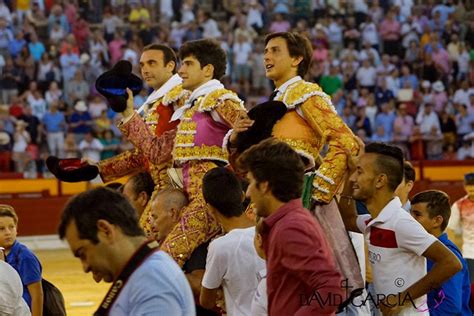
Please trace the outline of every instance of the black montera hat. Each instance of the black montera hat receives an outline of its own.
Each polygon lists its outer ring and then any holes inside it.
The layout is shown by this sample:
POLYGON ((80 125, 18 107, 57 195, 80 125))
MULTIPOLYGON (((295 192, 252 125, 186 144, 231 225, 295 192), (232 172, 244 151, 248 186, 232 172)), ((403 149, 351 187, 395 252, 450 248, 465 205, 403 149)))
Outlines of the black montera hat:
POLYGON ((95 86, 98 92, 104 96, 107 100, 112 109, 116 112, 123 112, 126 108, 126 104, 128 97, 126 90, 128 87, 136 96, 143 88, 143 84, 140 78, 132 73, 132 65, 129 61, 121 60, 114 65, 114 67, 110 70, 105 72, 97 78, 95 86))
POLYGON ((81 161, 81 159, 74 158, 68 159, 59 159, 53 156, 49 156, 46 161, 46 164, 51 173, 58 179, 65 182, 76 182, 89 181, 95 178, 99 174, 99 170, 97 166, 81 161))
POLYGON ((258 143, 270 137, 271 137, 273 128, 276 122, 282 118, 287 111, 287 107, 283 102, 277 101, 267 101, 256 106, 249 111, 248 115, 250 119, 254 120, 254 124, 246 131, 239 133, 235 145, 237 152, 241 153, 253 145, 258 143))

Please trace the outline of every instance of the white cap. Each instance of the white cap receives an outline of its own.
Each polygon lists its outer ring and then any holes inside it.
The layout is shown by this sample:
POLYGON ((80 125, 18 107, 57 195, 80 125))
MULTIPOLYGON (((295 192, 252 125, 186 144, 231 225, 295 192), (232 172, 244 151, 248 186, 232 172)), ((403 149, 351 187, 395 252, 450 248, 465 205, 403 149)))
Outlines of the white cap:
POLYGON ((80 58, 80 62, 81 64, 85 64, 85 63, 89 62, 90 58, 90 56, 86 53, 82 53, 84 54, 81 54, 80 58))
POLYGON ((79 112, 84 112, 88 111, 88 109, 84 101, 81 100, 79 101, 75 104, 74 109, 79 112))
POLYGON ((445 90, 443 83, 440 81, 435 81, 437 82, 433 83, 433 90, 437 92, 441 92, 445 90))
POLYGON ((9 264, 5 262, 0 260, 0 315, 22 316, 31 315, 29 308, 26 303, 22 298, 23 292, 23 286, 20 277, 16 271, 9 264))

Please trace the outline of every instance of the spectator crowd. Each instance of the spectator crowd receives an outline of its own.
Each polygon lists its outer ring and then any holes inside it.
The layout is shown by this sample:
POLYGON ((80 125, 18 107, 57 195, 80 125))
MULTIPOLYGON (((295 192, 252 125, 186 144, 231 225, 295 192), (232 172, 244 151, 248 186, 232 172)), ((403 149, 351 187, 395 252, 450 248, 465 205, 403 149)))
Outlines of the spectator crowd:
MULTIPOLYGON (((95 79, 121 59, 129 60, 139 74, 139 57, 143 46, 157 41, 178 50, 183 42, 203 38, 217 38, 228 55, 227 71, 223 81, 228 88, 237 92, 249 108, 265 100, 272 90, 271 82, 266 79, 263 63, 264 35, 270 32, 291 31, 305 34, 312 41, 314 52, 307 80, 318 83, 332 98, 337 111, 349 127, 364 141, 381 141, 393 143, 401 147, 408 159, 461 160, 474 159, 474 21, 471 7, 464 1, 338 0, 314 1, 265 0, 219 1, 200 0, 166 1, 113 0, 107 1, 41 0, 20 1, 0 0, 0 172, 16 171, 32 177, 45 171, 43 160, 49 155, 64 157, 84 157, 96 161, 113 156, 132 147, 121 135, 115 124, 117 118, 94 88, 95 79)), ((146 98, 149 91, 145 89, 134 99, 138 108, 146 98)))

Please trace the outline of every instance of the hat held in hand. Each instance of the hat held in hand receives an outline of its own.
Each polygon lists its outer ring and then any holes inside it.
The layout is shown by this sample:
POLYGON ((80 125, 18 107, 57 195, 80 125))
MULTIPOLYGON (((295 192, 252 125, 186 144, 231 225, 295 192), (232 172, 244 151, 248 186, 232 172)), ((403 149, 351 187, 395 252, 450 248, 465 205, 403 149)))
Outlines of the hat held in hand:
POLYGON ((58 179, 65 182, 76 182, 89 181, 95 178, 99 174, 99 170, 97 166, 92 165, 77 158, 60 159, 53 156, 49 156, 46 161, 47 167, 52 174, 58 179))
POLYGON ((110 70, 105 72, 97 78, 95 86, 98 92, 104 96, 107 100, 112 109, 116 112, 122 112, 126 109, 128 96, 125 88, 129 88, 133 93, 133 95, 137 95, 142 90, 143 86, 142 80, 137 76, 132 73, 132 65, 129 61, 121 60, 114 65, 114 67, 110 70))

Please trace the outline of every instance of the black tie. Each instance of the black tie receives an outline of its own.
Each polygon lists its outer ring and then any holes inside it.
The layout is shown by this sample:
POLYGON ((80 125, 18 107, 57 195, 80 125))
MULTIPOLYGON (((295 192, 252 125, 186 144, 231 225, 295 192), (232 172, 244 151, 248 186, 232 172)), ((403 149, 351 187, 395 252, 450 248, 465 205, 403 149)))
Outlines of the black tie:
POLYGON ((269 97, 269 101, 271 101, 275 98, 279 91, 280 90, 275 90, 269 97))

